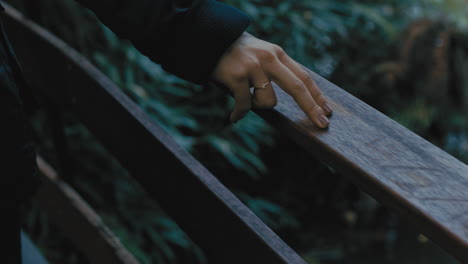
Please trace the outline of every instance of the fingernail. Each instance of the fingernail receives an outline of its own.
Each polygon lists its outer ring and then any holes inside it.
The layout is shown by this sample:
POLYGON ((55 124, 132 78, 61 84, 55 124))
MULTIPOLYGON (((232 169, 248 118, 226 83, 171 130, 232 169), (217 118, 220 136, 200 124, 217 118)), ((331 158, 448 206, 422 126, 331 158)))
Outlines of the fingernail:
POLYGON ((323 106, 323 108, 327 114, 333 113, 332 112, 332 110, 328 103, 325 103, 323 106))
POLYGON ((327 117, 323 114, 320 114, 319 119, 319 120, 323 127, 327 127, 329 125, 329 121, 327 117))

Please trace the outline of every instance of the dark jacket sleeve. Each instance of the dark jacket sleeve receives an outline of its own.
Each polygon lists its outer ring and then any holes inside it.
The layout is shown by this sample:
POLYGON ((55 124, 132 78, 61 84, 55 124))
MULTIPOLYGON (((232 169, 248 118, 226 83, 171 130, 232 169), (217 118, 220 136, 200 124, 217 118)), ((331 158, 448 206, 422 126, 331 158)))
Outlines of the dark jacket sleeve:
POLYGON ((164 69, 184 79, 197 83, 207 82, 220 57, 227 49, 246 29, 250 22, 250 18, 235 8, 213 0, 77 0, 82 4, 92 10, 101 20, 105 24, 121 37, 128 39, 144 54, 157 63, 162 65, 164 69))

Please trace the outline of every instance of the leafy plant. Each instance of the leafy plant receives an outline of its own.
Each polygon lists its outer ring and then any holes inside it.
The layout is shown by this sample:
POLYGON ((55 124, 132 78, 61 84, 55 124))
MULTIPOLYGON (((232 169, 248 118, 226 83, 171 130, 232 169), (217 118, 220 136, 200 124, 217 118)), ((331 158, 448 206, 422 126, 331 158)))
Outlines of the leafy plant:
MULTIPOLYGON (((365 263, 363 250, 373 251, 376 244, 381 245, 389 263, 404 263, 392 258, 401 242, 398 237, 410 239, 413 234, 399 224, 395 217, 330 169, 317 163, 312 164, 300 151, 274 132, 264 121, 252 114, 235 126, 227 126, 223 123, 232 107, 232 102, 220 88, 195 86, 166 73, 160 67, 138 52, 129 42, 119 39, 90 13, 78 8, 73 1, 42 0, 39 9, 32 10, 41 23, 79 50, 104 72, 183 146, 190 151, 211 170, 238 189, 237 194, 253 211, 297 248, 310 263, 341 263, 358 259, 358 263, 365 263)), ((283 47, 292 57, 418 133, 464 160, 468 160, 466 102, 461 100, 468 90, 464 75, 468 66, 466 33, 467 23, 463 0, 418 0, 414 1, 394 0, 325 1, 313 0, 225 0, 226 3, 239 7, 253 18, 254 22, 249 29, 253 34, 283 47), (433 100, 434 91, 448 91, 438 97, 444 100, 433 100), (430 33, 419 35, 414 33, 419 26, 427 27, 422 31, 430 33), (452 45, 448 46, 437 40, 449 38, 452 45), (444 76, 451 76, 448 86, 444 76), (433 74, 439 68, 441 75, 433 74)), ((144 262, 172 263, 178 261, 177 250, 182 248, 203 262, 201 253, 140 189, 137 185, 124 175, 118 165, 101 166, 109 159, 103 150, 93 144, 91 149, 83 150, 79 142, 88 142, 92 137, 73 121, 69 125, 68 134, 79 156, 94 157, 84 163, 92 181, 77 180, 73 183, 99 210, 108 224, 117 232, 127 246, 144 262), (143 250, 150 244, 155 246, 153 251, 143 250), (107 195, 95 195, 103 190, 110 190, 107 195), (141 223, 134 224, 134 218, 142 219, 141 223), (107 210, 111 203, 115 210, 107 210)), ((431 253, 438 254, 434 247, 426 257, 438 263, 431 253)), ((453 263, 446 257, 442 257, 444 263, 453 263)))

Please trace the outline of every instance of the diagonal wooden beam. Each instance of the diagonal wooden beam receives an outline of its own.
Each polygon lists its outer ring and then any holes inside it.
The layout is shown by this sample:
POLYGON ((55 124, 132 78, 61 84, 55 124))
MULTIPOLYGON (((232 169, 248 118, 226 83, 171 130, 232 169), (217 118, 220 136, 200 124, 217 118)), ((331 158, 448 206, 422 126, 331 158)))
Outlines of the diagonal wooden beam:
POLYGON ((43 180, 40 188, 34 198, 45 212, 50 220, 61 229, 65 236, 73 242, 80 251, 84 253, 90 262, 98 264, 103 263, 130 264, 138 264, 137 259, 123 246, 119 240, 103 222, 99 216, 81 197, 76 191, 59 177, 54 169, 40 157, 37 158, 38 164, 43 180))
POLYGON ((204 251, 209 263, 237 264, 242 263, 276 263, 305 264, 304 260, 287 245, 191 155, 177 144, 172 137, 156 124, 112 82, 77 52, 48 32, 33 23, 7 5, 7 25, 11 39, 24 68, 27 78, 42 95, 65 108, 71 109, 100 141, 161 205, 165 210, 204 251))
MULTIPOLYGON (((261 111, 257 112, 271 124, 311 153, 310 159, 319 159, 336 168, 377 199, 395 209, 406 218, 412 221, 418 229, 463 262, 468 262, 468 166, 415 134, 330 82, 311 72, 312 76, 330 100, 335 111, 328 130, 320 130, 314 127, 289 96, 276 87, 279 104, 273 111, 261 111)), ((204 193, 199 199, 218 209, 228 205, 230 214, 234 211, 264 242, 271 234, 265 229, 256 227, 256 222, 249 222, 250 212, 244 215, 243 210, 236 211, 237 202, 230 195, 219 189, 218 182, 195 160, 174 143, 172 139, 153 123, 122 94, 107 78, 103 76, 83 58, 59 41, 35 27, 28 22, 9 11, 10 16, 15 17, 12 27, 17 35, 17 46, 25 38, 36 44, 36 50, 49 50, 53 56, 39 56, 36 51, 28 54, 27 48, 22 50, 24 62, 31 65, 27 75, 38 84, 54 83, 51 87, 41 86, 41 91, 57 101, 74 109, 116 156, 121 157, 121 162, 133 170, 141 182, 156 189, 153 193, 160 200, 169 197, 175 200, 166 204, 167 208, 187 205, 185 196, 193 197, 194 193, 204 193), (47 59, 53 65, 68 65, 69 70, 45 69, 39 74, 33 71, 47 59), (158 165, 158 169, 145 166, 148 157, 157 157, 158 164, 179 164, 186 167, 175 170, 163 165, 158 165), (112 127, 119 135, 111 135, 99 131, 108 131, 112 127), (220 203, 211 203, 212 194, 219 199, 220 203), (105 109, 109 114, 96 113, 96 109, 105 109), (119 120, 105 120, 106 116, 119 117, 119 120), (141 153, 145 153, 147 158, 141 160, 141 153), (138 129, 133 128, 140 125, 145 131, 138 129), (156 151, 155 146, 164 150, 156 151), (183 187, 188 183, 192 188, 183 187), (21 31, 30 33, 21 35, 21 31), (31 33, 36 37, 26 36, 31 33), (173 187, 168 191, 167 186, 173 187), (130 139, 132 144, 126 142, 130 139)), ((189 226, 182 212, 171 210, 177 219, 189 226)), ((188 215, 208 213, 204 208, 195 207, 188 215)), ((279 247, 268 245, 274 252, 285 248, 283 244, 279 247)), ((223 237, 210 234, 214 242, 223 237)), ((196 236, 203 236, 203 232, 191 231, 196 236)), ((225 219, 217 214, 212 214, 218 220, 225 219)), ((222 232, 222 228, 216 229, 212 232, 222 232)))

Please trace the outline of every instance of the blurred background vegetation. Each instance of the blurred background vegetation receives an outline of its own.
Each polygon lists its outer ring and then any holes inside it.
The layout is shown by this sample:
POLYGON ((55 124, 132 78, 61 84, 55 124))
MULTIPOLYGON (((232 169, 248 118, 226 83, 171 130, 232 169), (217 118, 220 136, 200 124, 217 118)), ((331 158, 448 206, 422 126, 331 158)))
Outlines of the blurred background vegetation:
MULTIPOLYGON (((136 102, 231 189, 267 224, 310 263, 458 263, 408 224, 361 191, 331 168, 319 163, 312 164, 306 154, 252 113, 236 125, 228 126, 223 122, 234 104, 225 94, 214 87, 195 86, 166 73, 131 46, 129 42, 118 38, 97 20, 94 15, 71 0, 44 0, 40 1, 10 0, 13 4, 55 33, 86 56, 115 82, 136 102)), ((353 1, 333 0, 227 0, 226 3, 236 6, 252 17, 254 22, 248 31, 259 37, 282 46, 292 57, 450 153, 466 163, 468 159, 468 95, 468 5, 462 0, 357 0, 353 1)), ((66 115, 66 129, 75 165, 74 174, 64 176, 91 204, 130 250, 144 263, 204 263, 203 253, 178 227, 119 165, 71 115, 66 115)), ((87 263, 45 220, 45 216, 32 204, 27 210, 26 229, 43 248, 52 263, 87 263)), ((51 161, 55 159, 44 112, 34 115, 41 153, 51 161)))

